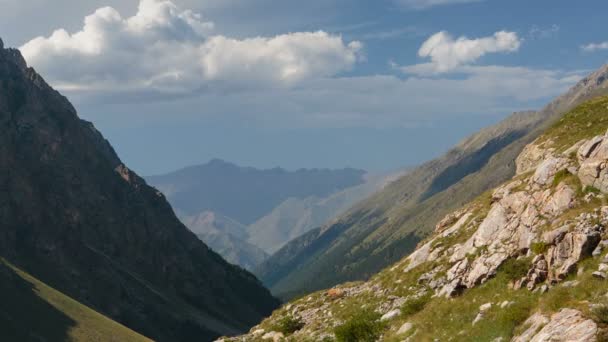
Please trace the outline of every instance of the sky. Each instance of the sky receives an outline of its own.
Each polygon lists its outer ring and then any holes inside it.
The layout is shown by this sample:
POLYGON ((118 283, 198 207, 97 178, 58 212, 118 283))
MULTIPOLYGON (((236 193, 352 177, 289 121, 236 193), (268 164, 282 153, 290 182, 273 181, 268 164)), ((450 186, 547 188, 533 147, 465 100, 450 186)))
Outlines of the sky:
POLYGON ((468 135, 519 110, 538 109, 608 60, 608 34, 605 29, 606 1, 522 0, 94 0, 83 1, 69 0, 0 0, 0 35, 6 46, 18 47, 30 65, 73 102, 81 117, 90 121, 109 139, 125 163, 142 175, 153 175, 218 158, 239 164, 263 168, 279 166, 289 169, 357 167, 372 171, 384 171, 415 165, 437 156, 468 135))

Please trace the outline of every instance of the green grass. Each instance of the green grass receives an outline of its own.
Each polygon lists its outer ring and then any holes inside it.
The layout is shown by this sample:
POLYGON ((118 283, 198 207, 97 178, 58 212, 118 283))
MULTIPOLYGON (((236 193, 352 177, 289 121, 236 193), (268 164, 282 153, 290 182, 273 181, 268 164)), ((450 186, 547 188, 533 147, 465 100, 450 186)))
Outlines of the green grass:
POLYGON ((555 148, 559 151, 563 151, 581 140, 604 134, 608 126, 608 96, 602 96, 586 102, 566 114, 558 121, 549 128, 541 138, 540 141, 552 140, 555 148))
POLYGON ((543 241, 538 241, 540 242, 535 242, 531 243, 530 248, 530 249, 535 255, 544 254, 549 248, 551 246, 543 241))
POLYGON ((39 340, 58 341, 94 341, 152 341, 61 293, 3 260, 0 260, 0 300, 3 304, 0 308, 0 329, 4 340, 26 341, 31 340, 39 340))
POLYGON ((592 272, 597 270, 599 262, 598 258, 588 258, 579 263, 577 268, 583 270, 583 274, 577 276, 575 272, 569 276, 566 280, 578 280, 578 285, 571 287, 566 287, 559 285, 551 289, 541 300, 538 306, 543 312, 550 313, 558 311, 562 308, 567 307, 578 309, 585 313, 589 314, 589 303, 596 303, 600 301, 608 291, 608 285, 606 281, 597 279, 592 276, 592 272))
MULTIPOLYGON (((496 277, 477 287, 466 291, 460 296, 452 299, 442 298, 433 298, 425 305, 423 310, 402 320, 394 325, 397 327, 407 321, 413 323, 416 330, 416 341, 433 341, 434 339, 456 341, 490 341, 500 336, 508 340, 514 333, 516 327, 526 320, 536 303, 538 295, 526 290, 515 291, 508 288, 507 284, 512 276, 503 269, 498 272, 496 277), (493 307, 489 310, 481 321, 474 325, 472 323, 479 311, 479 306, 489 302, 494 303, 493 307), (500 309, 499 304, 506 300, 514 302, 510 306, 500 309)), ((403 336, 397 336, 393 329, 386 336, 386 341, 400 341, 403 336)))
POLYGON ((298 318, 294 317, 290 315, 286 315, 279 320, 272 330, 283 333, 286 336, 290 335, 304 327, 304 323, 298 318))
POLYGON ((429 294, 416 298, 410 299, 403 304, 401 308, 401 316, 406 317, 415 314, 423 310, 428 303, 431 299, 430 293, 429 294))
POLYGON ((511 258, 506 261, 499 267, 498 271, 502 273, 505 279, 509 281, 518 280, 525 276, 531 267, 531 262, 530 258, 523 258, 519 259, 511 258))
POLYGON ((334 329, 334 333, 338 342, 375 342, 380 336, 385 327, 384 323, 379 321, 380 315, 372 311, 360 311, 354 315, 343 324, 334 329))

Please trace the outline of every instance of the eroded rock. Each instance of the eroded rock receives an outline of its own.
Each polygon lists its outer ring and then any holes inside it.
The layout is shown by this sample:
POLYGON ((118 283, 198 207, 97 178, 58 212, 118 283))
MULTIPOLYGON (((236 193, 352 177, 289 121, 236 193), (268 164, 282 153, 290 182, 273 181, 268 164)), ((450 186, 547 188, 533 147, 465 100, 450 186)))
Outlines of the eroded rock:
POLYGON ((566 308, 551 316, 550 320, 541 314, 536 314, 529 318, 524 324, 529 324, 530 326, 523 334, 513 339, 513 342, 553 342, 580 341, 593 342, 597 341, 596 335, 598 331, 597 324, 590 319, 585 318, 580 311, 566 308))

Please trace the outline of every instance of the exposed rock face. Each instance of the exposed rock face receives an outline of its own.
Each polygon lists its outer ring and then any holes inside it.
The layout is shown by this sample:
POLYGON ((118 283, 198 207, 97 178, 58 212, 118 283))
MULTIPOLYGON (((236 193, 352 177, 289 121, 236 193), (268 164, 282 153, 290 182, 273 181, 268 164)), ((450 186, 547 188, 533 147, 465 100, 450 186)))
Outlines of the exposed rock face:
MULTIPOLYGON (((515 180, 495 190, 492 196, 494 202, 486 216, 472 236, 463 244, 454 246, 450 251, 449 260, 452 266, 446 273, 446 284, 440 291, 440 295, 456 295, 461 289, 474 287, 492 277, 503 262, 510 258, 525 255, 533 243, 543 240, 549 247, 545 255, 537 256, 527 277, 518 282, 515 286, 534 289, 537 284, 548 279, 552 282, 561 281, 568 274, 573 271, 578 261, 590 255, 599 242, 602 226, 592 223, 592 218, 580 217, 576 225, 559 228, 543 233, 541 227, 548 224, 574 205, 576 200, 576 193, 571 186, 563 182, 552 189, 553 180, 558 172, 576 167, 570 159, 555 154, 553 149, 545 149, 528 147, 522 155, 533 153, 534 157, 519 159, 522 164, 521 170, 535 171, 525 181, 515 180), (537 164, 535 169, 529 170, 531 164, 537 164), (526 162, 520 160, 530 160, 535 162, 526 162), (474 258, 469 257, 476 254, 480 254, 474 258)), ((435 238, 410 256, 410 265, 417 265, 424 262, 423 257, 429 258, 433 253, 431 247, 435 238)))
POLYGON ((577 155, 581 164, 578 173, 580 179, 583 184, 587 186, 592 186, 603 192, 608 192, 608 171, 606 167, 608 160, 608 138, 605 136, 597 136, 584 144, 579 150, 577 155))
POLYGON ((547 253, 548 257, 548 264, 551 270, 549 278, 552 282, 561 281, 574 270, 578 261, 587 256, 591 256, 593 249, 597 246, 600 241, 601 226, 589 226, 586 222, 577 226, 574 231, 558 235, 547 253))
POLYGON ((251 274, 228 264, 203 244, 177 220, 163 195, 122 164, 110 145, 91 124, 80 120, 68 100, 55 91, 32 69, 28 67, 18 51, 0 49, 0 167, 0 255, 55 288, 141 333, 157 340, 177 341, 208 338, 245 331, 274 309, 279 304, 251 274))
POLYGON ((593 320, 585 318, 580 311, 572 309, 563 309, 549 318, 538 313, 532 316, 526 321, 525 325, 529 325, 529 329, 511 341, 515 342, 561 342, 578 341, 593 342, 597 341, 597 336, 598 329, 597 325, 593 320))

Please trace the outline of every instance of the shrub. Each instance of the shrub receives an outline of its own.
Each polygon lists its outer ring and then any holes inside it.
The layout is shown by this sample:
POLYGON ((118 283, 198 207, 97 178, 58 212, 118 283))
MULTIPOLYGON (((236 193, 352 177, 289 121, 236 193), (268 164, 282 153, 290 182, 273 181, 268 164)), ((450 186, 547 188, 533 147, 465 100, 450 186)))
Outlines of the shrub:
POLYGON ((429 301, 430 300, 430 296, 426 295, 428 296, 423 296, 409 300, 404 303, 401 308, 401 312, 403 316, 409 316, 417 313, 424 309, 424 308, 429 301))
POLYGON ((543 254, 548 251, 549 245, 546 243, 541 241, 539 242, 535 242, 531 244, 530 249, 532 252, 538 255, 539 254, 543 254))
POLYGON ((335 328, 334 332, 338 342, 374 342, 379 338, 385 326, 385 324, 379 321, 380 315, 374 312, 367 311, 363 311, 357 313, 343 324, 335 328))
POLYGON ((554 187, 558 185, 564 180, 570 177, 571 175, 569 171, 565 169, 562 169, 555 174, 553 181, 553 185, 554 187))
POLYGON ((591 311, 591 312, 593 316, 594 316, 595 320, 601 323, 608 323, 608 305, 604 304, 599 304, 592 306, 591 311))
POLYGON ((593 186, 592 186, 589 185, 584 188, 584 193, 591 193, 596 194, 596 195, 601 193, 601 190, 593 186))
POLYGON ((285 316, 279 320, 273 330, 280 332, 287 336, 290 335, 299 330, 305 325, 301 320, 290 315, 285 316))
POLYGON ((528 258, 520 259, 511 258, 506 261, 499 267, 498 271, 503 274, 509 280, 516 280, 520 279, 525 276, 529 270, 531 266, 531 262, 528 258))

